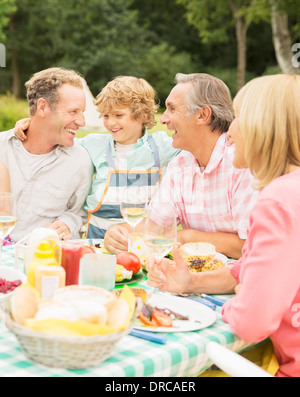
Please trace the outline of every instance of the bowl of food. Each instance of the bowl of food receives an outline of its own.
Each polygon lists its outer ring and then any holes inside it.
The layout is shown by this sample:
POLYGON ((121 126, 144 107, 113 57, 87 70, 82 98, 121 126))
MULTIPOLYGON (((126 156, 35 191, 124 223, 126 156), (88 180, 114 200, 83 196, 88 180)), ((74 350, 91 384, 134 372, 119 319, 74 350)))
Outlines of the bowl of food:
POLYGON ((4 305, 5 307, 9 307, 11 297, 14 292, 16 288, 22 284, 26 283, 28 277, 23 273, 13 268, 6 266, 0 266, 0 305, 4 305))
POLYGON ((179 252, 184 259, 188 262, 189 268, 191 272, 200 272, 214 270, 224 267, 224 262, 219 259, 215 246, 209 243, 205 242, 196 242, 192 243, 187 243, 180 246, 179 252))

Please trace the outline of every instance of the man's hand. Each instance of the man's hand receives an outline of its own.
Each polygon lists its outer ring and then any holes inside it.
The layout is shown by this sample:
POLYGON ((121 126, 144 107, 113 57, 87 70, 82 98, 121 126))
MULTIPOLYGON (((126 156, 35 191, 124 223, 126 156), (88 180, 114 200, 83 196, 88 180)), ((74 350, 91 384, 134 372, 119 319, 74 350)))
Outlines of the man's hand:
POLYGON ((118 225, 111 226, 106 232, 104 239, 104 244, 106 249, 110 252, 116 254, 123 251, 127 251, 128 249, 128 241, 130 230, 130 226, 126 224, 116 224, 118 225))
POLYGON ((68 240, 72 238, 72 236, 69 227, 63 222, 59 220, 49 223, 44 226, 46 228, 50 228, 56 230, 60 239, 63 240, 68 240))

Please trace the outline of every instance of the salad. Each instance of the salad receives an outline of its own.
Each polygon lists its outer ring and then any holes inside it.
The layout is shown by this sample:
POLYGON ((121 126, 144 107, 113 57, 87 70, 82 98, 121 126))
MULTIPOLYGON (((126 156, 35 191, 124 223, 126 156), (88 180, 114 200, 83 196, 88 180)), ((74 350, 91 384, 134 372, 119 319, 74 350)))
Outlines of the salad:
POLYGON ((189 317, 182 315, 171 310, 167 308, 162 308, 154 307, 147 303, 144 303, 141 311, 139 315, 139 318, 143 324, 147 326, 160 327, 173 327, 173 320, 189 320, 189 317))

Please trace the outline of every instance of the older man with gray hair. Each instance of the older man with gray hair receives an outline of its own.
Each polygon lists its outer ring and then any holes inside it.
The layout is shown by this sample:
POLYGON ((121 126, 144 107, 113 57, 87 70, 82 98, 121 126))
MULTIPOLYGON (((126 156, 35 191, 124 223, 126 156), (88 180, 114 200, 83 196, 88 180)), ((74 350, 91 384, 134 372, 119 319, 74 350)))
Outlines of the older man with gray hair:
POLYGON ((86 150, 79 145, 74 145, 74 139, 76 131, 85 124, 83 113, 86 105, 81 77, 74 71, 61 68, 51 68, 35 73, 26 84, 27 96, 31 118, 31 123, 27 131, 27 139, 23 142, 16 137, 13 130, 0 133, 0 158, 9 170, 11 189, 17 200, 17 223, 11 235, 12 239, 19 240, 35 228, 40 227, 47 227, 55 229, 61 239, 75 238, 79 237, 79 232, 87 214, 82 209, 87 194, 90 188, 93 170, 90 158, 86 150))
MULTIPOLYGON (((247 235, 248 217, 258 194, 252 189, 252 177, 247 169, 235 169, 233 165, 234 147, 227 144, 227 131, 234 117, 230 92, 228 88, 220 79, 204 73, 196 73, 191 75, 177 74, 176 79, 176 84, 166 100, 166 109, 161 118, 161 122, 167 125, 169 130, 174 130, 173 139, 173 147, 181 149, 181 153, 170 162, 157 194, 151 202, 167 202, 175 212, 178 224, 182 225, 182 230, 178 230, 178 241, 183 243, 200 241, 212 243, 216 247, 217 251, 233 258, 239 258, 247 235)), ((127 249, 129 226, 122 224, 113 227, 107 231, 105 238, 105 247, 112 252, 118 252, 127 249)), ((143 224, 139 224, 136 228, 142 230, 143 224)))

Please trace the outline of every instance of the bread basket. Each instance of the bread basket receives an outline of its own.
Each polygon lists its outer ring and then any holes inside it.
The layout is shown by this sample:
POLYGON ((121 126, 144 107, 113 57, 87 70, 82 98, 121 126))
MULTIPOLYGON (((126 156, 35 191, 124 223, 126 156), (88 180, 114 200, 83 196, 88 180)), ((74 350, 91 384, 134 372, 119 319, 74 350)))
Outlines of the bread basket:
POLYGON ((81 369, 96 366, 107 359, 111 354, 117 342, 131 331, 135 319, 141 307, 141 303, 137 301, 135 312, 128 327, 120 331, 103 335, 74 337, 68 336, 52 335, 32 330, 14 321, 11 316, 10 312, 2 307, 2 310, 5 310, 5 323, 7 327, 16 337, 25 356, 34 363, 41 364, 46 366, 70 369, 81 369))

